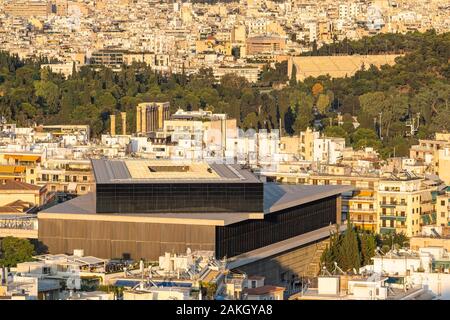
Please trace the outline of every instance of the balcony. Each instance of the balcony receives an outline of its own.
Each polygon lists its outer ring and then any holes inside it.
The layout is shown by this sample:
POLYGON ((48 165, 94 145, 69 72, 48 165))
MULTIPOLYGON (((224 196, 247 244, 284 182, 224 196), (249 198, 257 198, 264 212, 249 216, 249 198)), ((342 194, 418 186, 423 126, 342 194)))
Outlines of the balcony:
POLYGON ((384 202, 380 201, 379 204, 381 208, 393 208, 397 206, 397 202, 396 201, 392 202, 384 202))
POLYGON ((353 196, 355 197, 351 197, 350 200, 353 201, 357 202, 358 201, 373 201, 376 199, 373 197, 353 196))
POLYGON ((388 215, 384 214, 386 215, 381 214, 380 217, 380 219, 389 220, 406 221, 407 217, 406 216, 394 215, 388 215))
POLYGON ((385 234, 390 233, 394 233, 396 228, 394 227, 381 227, 380 229, 380 233, 385 234))
POLYGON ((377 224, 376 221, 359 220, 351 220, 352 223, 355 224, 371 225, 375 225, 377 224))
POLYGON ((349 211, 352 212, 358 212, 371 213, 375 213, 376 211, 376 209, 374 208, 361 208, 353 207, 349 207, 349 211))

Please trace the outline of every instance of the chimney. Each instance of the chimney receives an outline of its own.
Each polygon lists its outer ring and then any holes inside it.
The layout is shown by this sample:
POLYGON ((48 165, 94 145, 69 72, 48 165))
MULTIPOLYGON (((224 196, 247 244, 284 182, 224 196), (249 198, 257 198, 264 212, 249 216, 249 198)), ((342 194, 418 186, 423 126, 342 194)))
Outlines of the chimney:
POLYGON ((110 130, 111 136, 115 136, 116 135, 115 128, 116 127, 115 120, 115 115, 110 115, 110 122, 111 128, 110 130))
POLYGON ((127 130, 126 129, 126 112, 121 112, 122 126, 122 135, 126 135, 127 130))

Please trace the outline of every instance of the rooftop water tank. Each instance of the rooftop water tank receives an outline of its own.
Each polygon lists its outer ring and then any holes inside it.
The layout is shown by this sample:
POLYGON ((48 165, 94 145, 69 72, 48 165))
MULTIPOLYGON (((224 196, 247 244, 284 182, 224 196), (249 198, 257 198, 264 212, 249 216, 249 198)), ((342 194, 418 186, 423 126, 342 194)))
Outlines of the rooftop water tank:
POLYGON ((82 249, 74 249, 73 254, 75 256, 79 257, 83 257, 84 255, 84 250, 82 249))

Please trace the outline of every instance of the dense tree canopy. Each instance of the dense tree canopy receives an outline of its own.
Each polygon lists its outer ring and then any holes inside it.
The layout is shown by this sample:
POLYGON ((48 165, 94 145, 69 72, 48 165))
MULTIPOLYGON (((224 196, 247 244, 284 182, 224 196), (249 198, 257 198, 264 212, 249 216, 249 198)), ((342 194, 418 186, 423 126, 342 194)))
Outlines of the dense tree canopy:
POLYGON ((21 239, 13 237, 6 237, 1 240, 0 266, 11 267, 15 267, 19 263, 29 261, 31 261, 34 254, 34 246, 26 239, 21 239))
POLYGON ((275 68, 265 67, 262 74, 261 82, 253 86, 243 78, 232 75, 224 76, 220 83, 216 83, 211 69, 202 69, 196 74, 188 77, 184 74, 161 75, 153 71, 147 65, 138 63, 123 68, 119 73, 105 67, 94 69, 87 65, 67 79, 40 67, 46 60, 41 58, 23 61, 16 56, 0 52, 0 115, 21 125, 30 125, 38 123, 90 124, 94 135, 106 132, 109 127, 109 114, 127 111, 128 128, 135 128, 135 106, 142 101, 170 101, 172 112, 181 107, 188 110, 203 108, 220 113, 227 113, 238 120, 239 126, 270 129, 281 127, 283 133, 295 134, 309 126, 317 126, 327 133, 345 137, 355 147, 374 146, 385 156, 406 154, 409 145, 417 138, 431 137, 435 131, 450 129, 450 63, 450 33, 440 34, 430 31, 426 33, 384 34, 356 41, 346 41, 316 49, 315 54, 378 53, 389 51, 406 54, 398 58, 394 66, 366 66, 351 77, 331 79, 328 75, 301 81, 288 81, 286 74, 287 62, 275 64, 275 68), (407 136, 406 122, 420 113, 420 128, 416 137, 407 136), (335 120, 338 112, 347 116, 341 130, 327 127, 337 125, 335 120), (267 90, 267 84, 286 83, 285 87, 278 90, 267 90), (352 124, 351 116, 356 116, 360 126, 356 131, 352 124))

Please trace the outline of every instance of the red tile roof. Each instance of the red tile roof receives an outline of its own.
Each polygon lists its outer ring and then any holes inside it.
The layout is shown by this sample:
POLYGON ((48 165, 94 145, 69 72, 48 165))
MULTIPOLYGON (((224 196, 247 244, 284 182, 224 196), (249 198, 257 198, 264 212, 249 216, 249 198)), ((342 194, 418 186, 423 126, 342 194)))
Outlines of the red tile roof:
POLYGON ((4 180, 0 180, 0 191, 3 190, 40 190, 42 187, 27 183, 13 180, 11 179, 6 179, 4 180))

